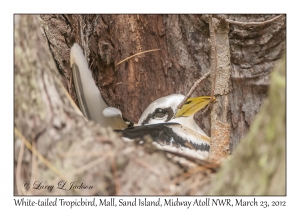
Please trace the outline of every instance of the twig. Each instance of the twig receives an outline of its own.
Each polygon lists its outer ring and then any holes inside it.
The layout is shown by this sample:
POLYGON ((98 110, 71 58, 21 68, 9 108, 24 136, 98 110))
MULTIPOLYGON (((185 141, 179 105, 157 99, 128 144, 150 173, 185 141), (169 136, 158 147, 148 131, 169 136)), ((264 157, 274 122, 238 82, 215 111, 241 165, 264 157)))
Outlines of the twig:
POLYGON ((113 88, 114 92, 116 87, 116 86, 122 84, 122 82, 119 82, 115 84, 113 88))
POLYGON ((83 114, 74 101, 68 92, 65 88, 63 88, 65 92, 65 94, 69 100, 69 103, 70 101, 72 107, 75 109, 75 112, 85 119, 87 121, 88 121, 83 114))
POLYGON ((268 23, 272 22, 284 16, 282 15, 278 15, 280 16, 277 16, 271 19, 261 22, 244 22, 236 21, 228 19, 225 19, 225 21, 232 24, 241 25, 264 25, 268 23))
POLYGON ((209 72, 208 72, 199 79, 193 86, 182 102, 176 107, 179 109, 180 109, 186 101, 192 94, 195 90, 197 86, 201 83, 201 81, 210 75, 214 75, 214 81, 213 88, 211 94, 211 98, 209 104, 210 104, 213 99, 215 86, 217 66, 218 66, 217 58, 216 45, 216 41, 214 29, 214 25, 212 20, 212 16, 210 14, 209 19, 210 36, 211 40, 211 50, 214 54, 215 60, 215 64, 214 69, 211 68, 209 72), (213 40, 213 44, 212 42, 213 40))
POLYGON ((202 167, 212 171, 213 172, 217 172, 218 168, 219 170, 220 165, 196 158, 189 155, 174 151, 167 151, 167 152, 177 156, 182 157, 202 167))
POLYGON ((183 101, 176 107, 179 109, 180 109, 187 100, 192 94, 202 81, 203 80, 209 76, 210 74, 210 72, 207 72, 207 73, 203 75, 200 79, 196 81, 188 93, 185 97, 183 101))
POLYGON ((115 65, 117 66, 127 60, 135 56, 149 52, 158 51, 161 49, 152 49, 154 50, 149 50, 137 53, 131 56, 126 58, 115 65))
MULTIPOLYGON (((191 169, 180 175, 173 180, 172 181, 170 184, 171 185, 175 185, 177 184, 182 180, 198 173, 206 171, 210 171, 210 169, 202 166, 198 166, 196 167, 191 169)), ((163 194, 166 195, 170 190, 168 189, 166 190, 165 190, 163 194)))
POLYGON ((25 143, 21 142, 21 145, 18 158, 16 173, 16 182, 18 195, 23 195, 21 185, 21 172, 22 162, 24 151, 24 144, 25 143))
POLYGON ((116 192, 115 195, 120 195, 120 185, 118 177, 117 168, 115 160, 115 156, 114 155, 110 155, 110 157, 112 169, 114 179, 115 187, 116 192))
POLYGON ((62 175, 60 173, 50 162, 46 159, 33 147, 32 146, 26 138, 21 134, 19 130, 15 127, 14 130, 15 134, 19 137, 30 151, 39 158, 40 161, 42 162, 52 171, 58 176, 62 179, 66 181, 67 179, 62 175))
MULTIPOLYGON (((215 83, 216 83, 217 69, 218 63, 217 58, 216 39, 214 26, 211 14, 209 17, 210 41, 211 40, 211 42, 210 42, 211 48, 211 52, 214 54, 215 60, 214 68, 211 68, 209 72, 208 72, 199 79, 194 85, 183 101, 181 102, 177 108, 180 109, 185 102, 195 89, 200 83, 200 82, 210 74, 214 76, 214 78, 213 87, 211 93, 211 98, 208 105, 204 111, 203 110, 203 114, 207 111, 214 97, 215 83)), ((212 64, 213 66, 213 63, 212 64)))
POLYGON ((206 105, 206 108, 201 112, 203 116, 205 113, 206 113, 211 106, 211 103, 209 103, 207 107, 206 105))
MULTIPOLYGON (((32 155, 32 164, 31 175, 31 179, 30 183, 34 183, 34 182, 36 179, 37 166, 36 159, 36 155, 32 155)), ((37 141, 33 140, 32 145, 32 147, 36 148, 36 142, 37 141)), ((31 189, 30 187, 29 194, 31 194, 32 187, 31 189)))
POLYGON ((177 177, 172 181, 172 184, 176 184, 180 182, 183 179, 193 175, 194 174, 195 174, 201 171, 208 170, 210 169, 201 166, 197 166, 197 167, 191 169, 177 177))

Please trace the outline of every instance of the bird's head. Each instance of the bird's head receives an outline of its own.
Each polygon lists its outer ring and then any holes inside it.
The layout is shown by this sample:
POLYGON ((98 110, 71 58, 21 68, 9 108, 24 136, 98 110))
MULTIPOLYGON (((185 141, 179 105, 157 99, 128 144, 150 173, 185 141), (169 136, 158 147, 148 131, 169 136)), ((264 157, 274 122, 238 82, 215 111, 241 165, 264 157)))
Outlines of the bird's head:
POLYGON ((171 94, 173 95, 166 96, 158 99, 151 103, 145 110, 139 120, 138 124, 141 125, 149 124, 162 123, 170 121, 171 119, 183 117, 188 117, 193 115, 200 110, 206 106, 209 102, 211 97, 206 96, 204 97, 191 98, 187 100, 185 104, 180 108, 182 109, 177 109, 177 106, 184 100, 184 96, 180 94, 171 94))

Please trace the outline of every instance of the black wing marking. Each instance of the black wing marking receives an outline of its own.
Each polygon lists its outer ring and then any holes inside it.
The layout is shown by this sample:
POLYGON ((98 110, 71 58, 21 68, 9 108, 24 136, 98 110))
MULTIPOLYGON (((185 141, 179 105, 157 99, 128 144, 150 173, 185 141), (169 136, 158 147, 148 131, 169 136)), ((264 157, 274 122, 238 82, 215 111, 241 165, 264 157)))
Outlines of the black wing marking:
POLYGON ((128 126, 126 127, 131 128, 134 126, 134 123, 123 116, 122 117, 124 121, 128 126))
POLYGON ((181 125, 178 123, 160 123, 156 124, 151 124, 142 126, 138 126, 121 130, 116 130, 116 132, 118 132, 122 134, 122 136, 128 138, 133 139, 137 139, 142 138, 147 135, 151 136, 153 140, 162 145, 170 145, 178 148, 180 147, 184 147, 195 150, 205 151, 209 151, 210 147, 209 144, 201 143, 203 144, 198 144, 191 142, 186 139, 183 138, 173 131, 172 126, 173 125, 181 125))
POLYGON ((90 120, 92 119, 90 114, 88 108, 85 98, 82 84, 80 74, 79 69, 76 63, 75 62, 72 66, 73 84, 74 84, 77 97, 80 108, 85 117, 90 120))

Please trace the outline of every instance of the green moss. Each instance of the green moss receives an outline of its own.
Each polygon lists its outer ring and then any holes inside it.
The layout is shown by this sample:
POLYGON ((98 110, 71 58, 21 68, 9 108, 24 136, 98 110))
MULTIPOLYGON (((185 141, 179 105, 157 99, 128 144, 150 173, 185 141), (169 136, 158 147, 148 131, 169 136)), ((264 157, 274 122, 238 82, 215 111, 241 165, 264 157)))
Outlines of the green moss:
POLYGON ((247 135, 236 148, 231 159, 223 164, 222 168, 213 180, 210 195, 285 195, 285 182, 279 182, 275 180, 285 179, 285 134, 286 130, 285 93, 286 84, 285 79, 285 57, 277 63, 271 75, 269 93, 269 95, 255 119, 247 135), (228 178, 232 181, 225 184, 221 181, 228 178), (271 178, 276 175, 276 179, 271 178))

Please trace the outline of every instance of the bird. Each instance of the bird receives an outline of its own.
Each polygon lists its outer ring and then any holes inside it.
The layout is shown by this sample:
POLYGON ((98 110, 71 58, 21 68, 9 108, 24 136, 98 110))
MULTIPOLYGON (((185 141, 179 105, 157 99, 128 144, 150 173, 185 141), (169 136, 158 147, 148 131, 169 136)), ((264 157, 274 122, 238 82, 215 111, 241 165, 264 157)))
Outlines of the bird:
POLYGON ((158 99, 152 102, 144 111, 139 119, 137 126, 133 126, 133 123, 124 118, 121 111, 117 108, 108 106, 95 83, 91 71, 88 67, 88 64, 80 46, 75 42, 70 51, 70 63, 72 70, 73 83, 75 87, 75 91, 78 99, 80 109, 85 117, 100 124, 105 127, 112 127, 115 131, 120 133, 124 140, 130 140, 140 138, 148 134, 151 136, 154 141, 153 143, 160 149, 167 151, 184 153, 200 159, 207 159, 210 147, 210 139, 196 123, 194 119, 194 114, 206 106, 210 102, 216 99, 208 96, 189 98, 179 110, 177 107, 185 98, 183 94, 172 94, 158 99))
POLYGON ((194 119, 194 114, 206 106, 211 101, 215 101, 215 97, 204 96, 193 98, 189 98, 179 110, 177 107, 184 99, 184 95, 178 94, 173 94, 158 99, 152 102, 145 110, 142 114, 138 122, 138 126, 116 131, 121 133, 124 138, 131 139, 139 139, 146 135, 150 135, 154 141, 154 143, 159 149, 174 152, 184 153, 196 158, 204 160, 208 158, 210 147, 210 138, 205 133, 197 124, 194 119))
POLYGON ((114 129, 123 129, 132 126, 132 123, 123 117, 122 116, 122 112, 118 109, 114 107, 109 107, 108 105, 102 96, 100 90, 96 85, 86 59, 79 44, 74 43, 70 51, 70 63, 72 71, 73 82, 79 105, 81 111, 85 117, 89 120, 95 121, 105 127, 111 127, 114 129))

